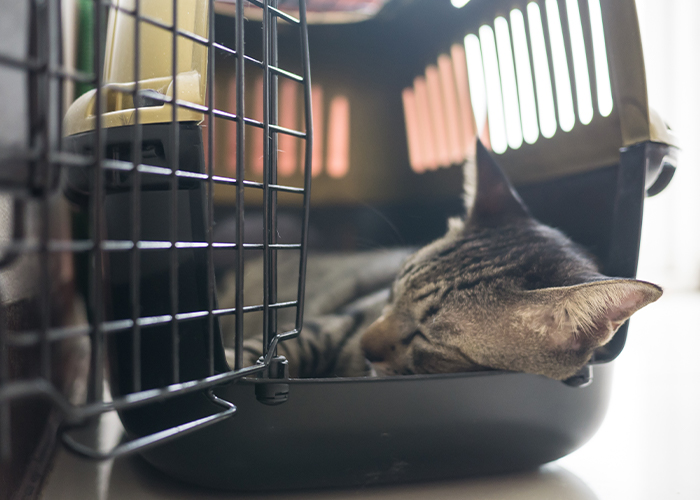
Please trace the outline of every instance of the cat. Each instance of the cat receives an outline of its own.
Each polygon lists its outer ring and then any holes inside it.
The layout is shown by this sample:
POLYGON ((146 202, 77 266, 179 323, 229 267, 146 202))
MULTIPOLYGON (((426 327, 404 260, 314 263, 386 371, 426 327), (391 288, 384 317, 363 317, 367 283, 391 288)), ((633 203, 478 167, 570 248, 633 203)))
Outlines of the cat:
POLYGON ((589 361, 595 349, 608 343, 620 326, 636 311, 659 298, 663 290, 656 285, 635 279, 611 278, 600 274, 596 265, 585 251, 560 232, 535 220, 486 148, 478 141, 475 168, 464 171, 470 187, 476 178, 476 192, 466 188, 467 216, 464 220, 452 220, 446 235, 418 251, 406 261, 392 287, 392 295, 381 316, 361 336, 361 349, 378 373, 383 375, 462 372, 489 368, 537 374, 560 380, 573 376, 589 361))
MULTIPOLYGON (((633 313, 662 296, 661 287, 640 280, 604 277, 587 253, 558 230, 535 221, 488 150, 477 141, 476 157, 465 165, 465 218, 450 219, 446 235, 407 257, 407 251, 357 253, 333 256, 310 256, 307 278, 307 319, 299 337, 279 344, 279 353, 289 359, 291 377, 303 377, 432 374, 494 369, 531 373, 564 381, 588 363, 595 349, 608 343, 616 331, 633 313)), ((280 258, 280 284, 296 282, 297 260, 280 258)), ((253 364, 263 351, 260 339, 248 338, 244 345, 245 364, 253 364)), ((230 279, 221 301, 226 303, 235 291, 230 279)), ((227 357, 232 361, 233 351, 227 348, 227 357)), ((261 328, 253 321, 253 334, 261 328)))

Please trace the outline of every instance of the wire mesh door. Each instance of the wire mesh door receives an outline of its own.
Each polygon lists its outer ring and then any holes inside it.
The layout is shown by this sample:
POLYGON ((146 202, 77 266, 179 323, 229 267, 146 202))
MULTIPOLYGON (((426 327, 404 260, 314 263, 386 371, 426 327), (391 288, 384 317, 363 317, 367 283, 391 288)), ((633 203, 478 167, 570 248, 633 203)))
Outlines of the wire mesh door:
MULTIPOLYGON (((276 355, 276 343, 299 334, 302 322, 309 200, 312 116, 305 0, 300 0, 295 13, 279 11, 276 0, 235 2, 235 14, 228 24, 216 21, 214 0, 98 0, 79 3, 78 16, 61 2, 27 1, 26 9, 3 6, 0 16, 29 24, 27 31, 17 36, 18 50, 0 50, 0 80, 18 91, 0 96, 19 103, 26 135, 0 137, 0 190, 3 216, 0 291, 2 301, 0 329, 0 450, 5 461, 16 451, 11 438, 20 413, 12 414, 24 400, 46 400, 65 426, 83 425, 105 412, 128 410, 194 392, 204 393, 219 411, 102 451, 77 441, 67 426, 62 439, 71 450, 94 459, 112 457, 149 447, 229 417, 236 411, 234 404, 214 396, 213 386, 245 376, 282 377, 284 363, 276 355), (291 136, 303 141, 303 185, 280 185, 276 177, 278 137, 291 136), (278 81, 290 81, 299 87, 303 111, 298 130, 278 125, 278 81), (296 297, 281 302, 277 295, 277 252, 299 252, 299 275, 296 297), (293 243, 278 241, 277 197, 280 192, 295 198, 302 223, 293 243), (243 335, 247 314, 262 314, 263 357, 251 365, 243 362, 243 335), (216 260, 221 255, 229 255, 236 287, 234 304, 218 305, 216 260), (214 231, 219 211, 216 202, 218 191, 228 189, 235 235, 227 240, 218 239, 214 231), (246 170, 248 131, 262 130, 262 179, 253 180, 246 170), (248 72, 262 73, 263 117, 252 118, 246 107, 248 72), (283 67, 278 54, 278 29, 296 33, 298 62, 291 71, 283 67), (235 138, 234 168, 222 173, 218 167, 217 127, 235 138), (215 73, 224 69, 231 78, 232 98, 215 95, 215 73), (260 214, 261 240, 249 243, 247 205, 260 214), (234 341, 225 354, 219 319, 235 317, 234 341), (245 280, 260 280, 264 291, 260 303, 251 304, 244 295, 245 280), (296 308, 294 327, 280 331, 276 318, 281 308, 296 308), (262 35, 262 52, 252 55, 244 52, 245 37, 262 35), (255 253, 263 262, 261 275, 246 275, 245 263, 255 253), (84 69, 65 54, 91 54, 84 69), (75 99, 81 86, 94 87, 75 99), (215 33, 217 25, 232 33, 215 33)), ((286 399, 280 391, 258 395, 263 402, 276 403, 286 399)))

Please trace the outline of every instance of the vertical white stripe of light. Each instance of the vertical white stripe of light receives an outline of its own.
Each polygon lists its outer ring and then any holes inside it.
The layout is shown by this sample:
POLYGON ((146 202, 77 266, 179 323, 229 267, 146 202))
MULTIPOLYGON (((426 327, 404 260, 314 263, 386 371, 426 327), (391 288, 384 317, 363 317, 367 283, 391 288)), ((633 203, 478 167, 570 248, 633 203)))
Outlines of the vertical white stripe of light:
POLYGON ((499 154, 505 152, 507 145, 500 77, 494 32, 490 26, 482 25, 479 30, 486 87, 487 108, 491 145, 494 152, 499 154))
POLYGON ((494 27, 498 52, 498 57, 501 80, 505 122, 507 141, 510 148, 517 149, 522 145, 523 139, 521 126, 520 109, 517 92, 517 88, 509 28, 507 20, 503 17, 498 16, 494 22, 494 27))
POLYGON ((464 41, 467 64, 470 95, 473 110, 477 128, 477 136, 481 136, 486 121, 487 107, 485 81, 484 71, 481 54, 481 46, 478 36, 471 34, 466 36, 464 41))
POLYGON ((559 118, 559 122, 561 129, 567 132, 573 128, 575 119, 569 74, 559 10, 557 0, 546 0, 546 9, 554 73, 559 118))
POLYGON ((523 139, 528 143, 532 144, 537 141, 539 134, 532 76, 523 14, 519 9, 513 9, 510 14, 517 78, 523 139))
POLYGON ((578 4, 578 0, 566 0, 569 31, 572 47, 572 52, 574 69, 577 100, 578 117, 580 122, 585 125, 591 122, 593 115, 593 110, 587 59, 580 14, 578 4))
POLYGON ((606 46, 603 25, 602 14, 599 0, 588 0, 590 18, 591 22, 592 37, 597 88, 598 110, 602 116, 608 116, 611 112, 613 108, 613 102, 608 64, 606 50, 606 46))
POLYGON ((537 3, 531 1, 527 6, 528 21, 533 57, 534 74, 536 85, 537 98, 540 130, 543 136, 547 138, 553 137, 557 128, 550 74, 540 9, 537 3))

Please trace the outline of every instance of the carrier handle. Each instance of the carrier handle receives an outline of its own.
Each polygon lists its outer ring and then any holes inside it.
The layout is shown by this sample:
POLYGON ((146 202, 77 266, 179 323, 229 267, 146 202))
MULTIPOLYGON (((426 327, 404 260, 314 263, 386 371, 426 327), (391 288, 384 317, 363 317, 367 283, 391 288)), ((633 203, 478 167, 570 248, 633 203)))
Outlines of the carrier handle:
POLYGON ((209 426, 233 416, 238 409, 235 405, 214 395, 211 389, 207 391, 207 395, 213 403, 224 408, 224 410, 209 416, 167 429, 120 444, 105 453, 77 441, 65 431, 62 434, 62 440, 64 445, 69 451, 86 458, 97 460, 104 460, 111 459, 142 451, 157 445, 163 444, 176 438, 209 426))

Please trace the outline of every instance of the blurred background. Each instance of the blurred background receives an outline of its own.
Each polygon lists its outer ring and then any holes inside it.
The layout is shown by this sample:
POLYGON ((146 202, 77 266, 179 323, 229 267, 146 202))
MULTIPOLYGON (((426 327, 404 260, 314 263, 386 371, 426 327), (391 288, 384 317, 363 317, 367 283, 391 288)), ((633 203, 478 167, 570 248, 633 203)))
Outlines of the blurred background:
POLYGON ((662 284, 668 291, 684 291, 697 290, 700 283, 700 198, 696 192, 700 182, 700 172, 697 167, 700 154, 700 96, 697 91, 697 83, 700 76, 700 59, 696 56, 700 44, 700 33, 697 24, 700 19, 700 3, 692 0, 636 0, 644 52, 650 106, 657 110, 675 132, 681 147, 678 172, 669 187, 657 196, 646 200, 638 277, 662 284))
POLYGON ((648 499, 673 498, 700 498, 700 480, 696 474, 700 463, 696 451, 700 445, 700 396, 694 382, 700 375, 696 354, 700 349, 700 230, 700 198, 696 192, 700 182, 699 170, 700 100, 696 84, 700 76, 700 59, 696 56, 700 43, 700 3, 693 0, 636 0, 646 67, 649 103, 673 129, 681 148, 676 175, 668 188, 645 203, 638 277, 662 285, 666 292, 659 302, 637 313, 632 320, 625 349, 616 361, 616 371, 609 411, 601 428, 587 445, 557 463, 578 476, 592 489, 600 500, 623 498, 648 499))

